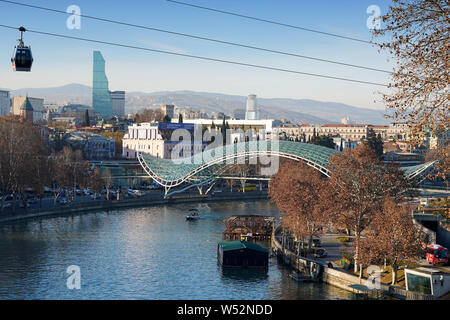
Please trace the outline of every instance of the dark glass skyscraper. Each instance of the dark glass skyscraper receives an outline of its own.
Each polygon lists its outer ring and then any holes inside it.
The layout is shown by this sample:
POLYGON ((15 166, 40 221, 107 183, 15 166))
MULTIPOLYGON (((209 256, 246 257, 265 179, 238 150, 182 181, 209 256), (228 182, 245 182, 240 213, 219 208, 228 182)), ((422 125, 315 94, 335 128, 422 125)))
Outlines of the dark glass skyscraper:
POLYGON ((109 88, 108 80, 105 73, 105 61, 100 51, 93 51, 93 96, 92 101, 94 110, 99 113, 105 118, 112 118, 112 103, 110 95, 109 88))

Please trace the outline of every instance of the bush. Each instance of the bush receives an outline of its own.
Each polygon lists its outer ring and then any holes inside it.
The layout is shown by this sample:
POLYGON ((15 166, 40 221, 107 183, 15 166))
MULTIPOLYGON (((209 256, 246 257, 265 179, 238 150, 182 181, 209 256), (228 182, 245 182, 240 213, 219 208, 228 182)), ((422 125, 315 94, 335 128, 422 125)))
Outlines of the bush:
POLYGON ((352 241, 352 238, 348 237, 337 237, 336 239, 342 243, 346 244, 352 241))
POLYGON ((349 261, 353 261, 353 254, 349 252, 342 252, 341 254, 341 258, 349 261))

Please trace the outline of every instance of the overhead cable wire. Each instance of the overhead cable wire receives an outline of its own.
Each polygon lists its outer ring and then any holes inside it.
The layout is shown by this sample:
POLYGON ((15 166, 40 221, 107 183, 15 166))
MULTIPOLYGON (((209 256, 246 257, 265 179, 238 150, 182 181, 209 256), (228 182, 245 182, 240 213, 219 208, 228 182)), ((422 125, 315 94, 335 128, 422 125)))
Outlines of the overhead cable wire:
MULTIPOLYGON (((268 66, 252 64, 238 61, 227 60, 202 56, 186 54, 170 51, 161 50, 142 47, 113 42, 71 36, 47 32, 29 29, 26 29, 27 32, 50 36, 94 43, 114 46, 145 51, 150 52, 173 55, 202 60, 224 63, 261 69, 283 72, 287 73, 304 75, 350 82, 379 86, 388 87, 388 85, 380 83, 361 80, 346 78, 322 74, 312 73, 294 70, 268 66)), ((19 28, 11 26, 0 24, 0 27, 16 30, 19 30, 19 28)))
POLYGON ((350 40, 369 44, 373 44, 373 42, 353 37, 331 33, 314 29, 307 28, 293 25, 271 20, 264 19, 260 18, 227 11, 212 8, 179 1, 171 0, 166 0, 166 1, 181 5, 187 6, 191 7, 210 11, 228 15, 235 16, 247 19, 254 20, 266 23, 282 26, 286 27, 319 34, 350 40))
POLYGON ((61 10, 45 7, 22 3, 14 1, 4 0, 0 0, 2 2, 31 8, 53 12, 66 15, 74 15, 85 18, 109 23, 121 25, 158 32, 196 39, 206 41, 245 48, 255 50, 300 58, 322 62, 367 70, 391 74, 393 72, 377 68, 353 64, 327 59, 304 55, 283 51, 260 47, 234 42, 217 39, 196 35, 184 33, 168 30, 146 26, 120 21, 81 14, 71 13, 61 10))

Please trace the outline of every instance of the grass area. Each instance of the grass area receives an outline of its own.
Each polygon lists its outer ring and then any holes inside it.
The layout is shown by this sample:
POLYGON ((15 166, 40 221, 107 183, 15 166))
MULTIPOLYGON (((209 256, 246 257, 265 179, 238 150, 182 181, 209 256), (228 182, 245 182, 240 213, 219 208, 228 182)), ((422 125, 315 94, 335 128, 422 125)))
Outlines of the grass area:
MULTIPOLYGON (((381 283, 388 285, 391 285, 392 281, 392 268, 388 265, 384 270, 383 266, 379 266, 379 267, 382 271, 380 279, 381 283)), ((404 270, 398 270, 397 273, 397 281, 396 286, 404 287, 406 286, 405 281, 405 277, 404 270)), ((369 275, 367 273, 367 268, 363 268, 363 278, 367 279, 369 275)), ((359 276, 359 272, 355 273, 352 272, 354 275, 359 276)))
MULTIPOLYGON (((381 283, 388 285, 391 285, 392 279, 392 268, 388 265, 385 269, 384 266, 378 266, 382 271, 380 279, 381 283)), ((398 270, 397 273, 397 281, 396 286, 405 287, 405 285, 406 287, 404 270, 398 270)), ((367 273, 367 268, 363 268, 363 272, 362 277, 363 279, 367 279, 369 275, 367 273)), ((341 265, 341 260, 337 260, 333 262, 336 265, 341 269, 344 269, 344 266, 341 265)), ((348 271, 352 274, 359 277, 359 272, 354 273, 353 271, 353 267, 348 271)))
POLYGON ((352 238, 348 237, 344 237, 343 236, 335 238, 340 242, 346 244, 350 243, 352 240, 352 238))

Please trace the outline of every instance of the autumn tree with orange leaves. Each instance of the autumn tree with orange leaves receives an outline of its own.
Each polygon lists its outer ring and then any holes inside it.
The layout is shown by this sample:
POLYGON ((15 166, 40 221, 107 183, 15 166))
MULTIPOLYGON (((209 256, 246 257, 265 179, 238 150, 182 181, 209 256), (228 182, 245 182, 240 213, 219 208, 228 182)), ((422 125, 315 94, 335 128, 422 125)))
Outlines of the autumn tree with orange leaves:
POLYGON ((321 229, 327 221, 325 216, 326 208, 329 204, 327 189, 328 183, 325 178, 316 170, 300 162, 296 162, 288 161, 283 164, 277 173, 271 180, 269 186, 269 195, 271 199, 283 213, 283 227, 288 228, 298 241, 302 239, 308 239, 308 252, 311 248, 313 237, 321 233, 321 229))
POLYGON ((392 269, 392 285, 395 285, 397 281, 397 273, 400 263, 404 263, 410 261, 414 261, 419 258, 423 252, 423 244, 422 242, 423 236, 414 224, 411 209, 406 203, 401 205, 397 204, 393 198, 387 197, 384 202, 381 211, 376 214, 360 242, 360 262, 367 265, 372 264, 381 264, 382 261, 387 261, 392 269))
POLYGON ((390 196, 396 201, 400 201, 406 196, 410 186, 410 181, 405 177, 403 172, 394 166, 387 166, 382 163, 372 149, 361 143, 355 150, 347 149, 339 154, 335 154, 330 157, 328 169, 330 170, 329 187, 330 193, 329 197, 332 204, 331 208, 328 212, 333 221, 333 223, 351 230, 355 238, 354 245, 355 243, 355 272, 358 272, 359 256, 359 246, 362 232, 369 226, 377 213, 381 211, 385 197, 390 196))
MULTIPOLYGON (((449 129, 450 115, 450 95, 449 91, 450 73, 450 12, 448 0, 393 0, 387 14, 382 17, 383 28, 374 31, 374 35, 380 39, 379 48, 387 51, 396 59, 396 63, 390 84, 390 92, 383 95, 387 108, 393 112, 392 116, 395 121, 407 123, 411 129, 411 143, 416 144, 420 143, 427 134, 438 135, 446 135, 449 129)), ((443 139, 443 144, 439 146, 442 159, 449 158, 448 140, 443 139)), ((449 162, 441 162, 439 168, 444 175, 449 173, 449 162)))

